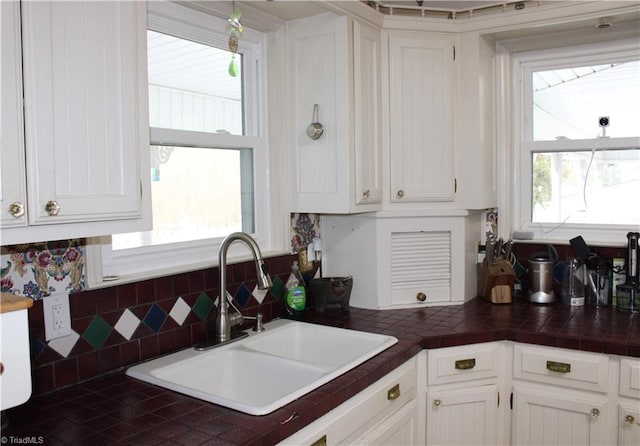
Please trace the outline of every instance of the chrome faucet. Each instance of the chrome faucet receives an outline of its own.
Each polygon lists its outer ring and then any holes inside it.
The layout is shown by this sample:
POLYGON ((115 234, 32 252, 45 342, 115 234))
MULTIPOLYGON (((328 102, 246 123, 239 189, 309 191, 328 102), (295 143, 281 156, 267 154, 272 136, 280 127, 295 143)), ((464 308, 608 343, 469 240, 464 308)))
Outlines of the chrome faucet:
POLYGON ((226 289, 226 276, 227 252, 231 243, 237 240, 241 240, 247 244, 252 252, 255 262, 259 289, 267 289, 272 286, 272 282, 267 270, 259 247, 254 239, 249 235, 243 232, 236 232, 227 236, 220 245, 219 256, 220 284, 220 294, 218 308, 218 313, 215 323, 215 335, 217 344, 226 343, 232 339, 231 332, 231 327, 243 322, 243 316, 239 313, 229 314, 229 295, 226 289))

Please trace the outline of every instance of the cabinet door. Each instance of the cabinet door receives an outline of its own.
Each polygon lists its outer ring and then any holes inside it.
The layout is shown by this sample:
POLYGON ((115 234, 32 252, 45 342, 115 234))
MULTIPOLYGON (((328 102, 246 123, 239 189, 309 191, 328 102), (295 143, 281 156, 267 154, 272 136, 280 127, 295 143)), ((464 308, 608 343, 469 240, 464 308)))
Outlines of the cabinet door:
POLYGON ((288 24, 289 59, 292 69, 293 112, 291 126, 293 133, 293 148, 294 210, 300 212, 345 212, 352 197, 349 191, 353 167, 349 148, 350 137, 348 133, 352 128, 352 116, 349 112, 351 90, 348 85, 348 74, 350 70, 350 42, 348 38, 348 19, 330 14, 322 15, 293 21, 288 24), (318 107, 317 119, 323 125, 324 133, 317 139, 311 139, 305 132, 312 120, 316 103, 318 107))
POLYGON ((51 1, 47 2, 22 2, 23 70, 25 106, 25 141, 27 156, 30 224, 35 225, 142 218, 143 210, 141 198, 143 188, 149 187, 141 177, 149 155, 146 80, 146 2, 114 2, 110 1, 70 2, 51 1))
POLYGON ((430 390, 427 395, 427 445, 495 445, 497 434, 498 406, 498 389, 496 384, 475 387, 450 390, 430 390))
POLYGON ((514 388, 513 397, 513 443, 520 445, 575 445, 606 444, 606 430, 607 404, 601 397, 582 395, 555 387, 550 387, 545 390, 514 388))
POLYGON ((637 446, 640 442, 640 401, 626 401, 619 404, 618 415, 618 444, 624 446, 637 446))
POLYGON ((418 429, 418 399, 414 399, 392 415, 378 424, 373 428, 356 439, 345 441, 345 444, 354 444, 375 446, 376 445, 384 446, 393 445, 408 445, 417 446, 423 444, 425 440, 418 438, 419 427, 418 429))
POLYGON ((19 2, 13 1, 2 1, 0 5, 0 16, 2 33, 0 37, 0 62, 2 85, 0 120, 0 203, 1 207, 0 218, 0 228, 24 227, 27 223, 26 202, 27 204, 26 192, 22 100, 21 47, 20 41, 19 2))
POLYGON ((453 151, 452 89, 453 69, 453 43, 448 39, 404 34, 389 36, 390 154, 390 164, 391 202, 408 202, 450 201, 454 199, 453 151))
POLYGON ((382 197, 381 150, 380 123, 381 118, 380 99, 380 32, 372 27, 354 21, 354 120, 355 176, 355 204, 381 203, 382 197))

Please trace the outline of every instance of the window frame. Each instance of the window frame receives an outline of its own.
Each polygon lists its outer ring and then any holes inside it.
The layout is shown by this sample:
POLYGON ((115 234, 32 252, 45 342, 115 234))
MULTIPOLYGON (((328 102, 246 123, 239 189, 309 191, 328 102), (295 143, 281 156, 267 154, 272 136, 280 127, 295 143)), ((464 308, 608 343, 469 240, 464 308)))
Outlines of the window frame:
POLYGON ((520 51, 514 51, 509 44, 497 44, 497 79, 498 101, 497 119, 503 124, 498 126, 499 185, 498 202, 502 227, 500 231, 503 236, 509 237, 513 231, 533 232, 534 242, 566 242, 580 234, 592 244, 621 246, 625 241, 626 233, 632 230, 637 231, 640 225, 624 225, 569 223, 532 223, 531 153, 543 151, 574 151, 580 149, 591 151, 595 146, 596 150, 640 147, 640 137, 596 139, 599 128, 594 124, 594 139, 548 141, 534 141, 532 125, 533 112, 532 71, 591 64, 595 65, 616 61, 637 60, 640 46, 634 39, 621 39, 615 41, 520 51))
MULTIPOLYGON (((279 217, 271 205, 275 191, 270 181, 271 170, 265 118, 266 102, 265 86, 266 70, 264 59, 266 40, 265 33, 245 28, 239 43, 239 52, 243 54, 244 135, 237 135, 158 128, 149 128, 151 145, 168 145, 229 148, 253 148, 254 199, 254 237, 265 255, 280 254, 286 252, 280 236, 274 232, 279 217)), ((111 247, 111 236, 89 239, 87 249, 87 287, 94 288, 148 279, 217 265, 219 248, 223 237, 113 251, 111 247)), ((149 2, 147 29, 226 49, 228 36, 225 32, 226 20, 173 3, 163 2, 149 2)), ((231 262, 250 258, 250 251, 240 244, 234 244, 229 247, 228 258, 231 262)))

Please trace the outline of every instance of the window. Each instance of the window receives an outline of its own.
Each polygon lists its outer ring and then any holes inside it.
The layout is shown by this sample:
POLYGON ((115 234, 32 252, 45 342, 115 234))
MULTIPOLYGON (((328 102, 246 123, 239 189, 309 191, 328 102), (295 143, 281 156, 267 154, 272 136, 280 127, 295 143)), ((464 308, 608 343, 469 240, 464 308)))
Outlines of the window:
MULTIPOLYGON (((245 28, 235 57, 240 69, 236 77, 229 76, 228 68, 233 54, 227 49, 228 35, 225 31, 226 21, 174 4, 162 2, 150 2, 148 20, 148 55, 151 186, 154 227, 152 231, 113 235, 110 242, 102 247, 102 276, 128 276, 128 280, 153 276, 168 270, 174 272, 215 263, 218 247, 224 236, 237 230, 252 233, 265 252, 270 250, 269 237, 270 217, 266 138, 259 118, 262 114, 263 94, 262 34, 245 28)), ((235 255, 232 247, 230 257, 235 255)))
POLYGON ((512 157, 514 178, 512 229, 533 231, 537 239, 568 240, 579 234, 595 242, 624 242, 626 232, 640 224, 640 207, 634 205, 640 190, 640 127, 636 124, 640 108, 640 60, 637 42, 618 42, 614 44, 585 45, 551 50, 540 50, 517 54, 514 58, 514 137, 512 157))

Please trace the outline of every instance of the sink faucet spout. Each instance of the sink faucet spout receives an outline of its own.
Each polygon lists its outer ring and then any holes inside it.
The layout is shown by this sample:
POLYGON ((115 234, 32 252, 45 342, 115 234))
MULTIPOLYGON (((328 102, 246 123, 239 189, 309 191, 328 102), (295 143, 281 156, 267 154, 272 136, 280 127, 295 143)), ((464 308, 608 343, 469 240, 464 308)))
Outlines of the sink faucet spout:
POLYGON ((225 342, 230 340, 231 336, 231 328, 233 324, 237 319, 229 316, 229 304, 227 298, 228 294, 226 289, 227 283, 226 276, 227 252, 231 243, 237 240, 243 241, 251 250, 255 263, 259 289, 267 289, 272 286, 272 282, 267 270, 259 247, 255 240, 248 234, 241 232, 235 232, 227 236, 223 241, 220 247, 219 254, 220 286, 220 294, 218 307, 218 313, 215 326, 215 334, 217 342, 225 342))

